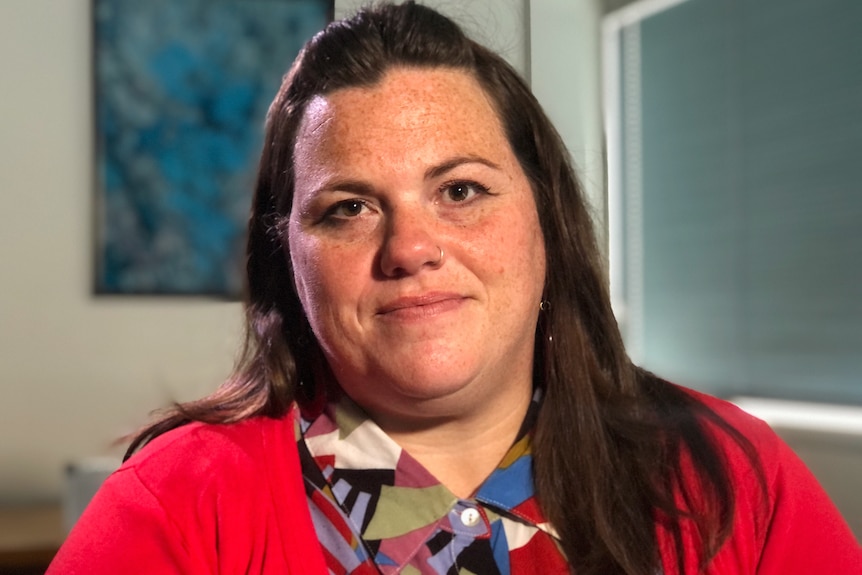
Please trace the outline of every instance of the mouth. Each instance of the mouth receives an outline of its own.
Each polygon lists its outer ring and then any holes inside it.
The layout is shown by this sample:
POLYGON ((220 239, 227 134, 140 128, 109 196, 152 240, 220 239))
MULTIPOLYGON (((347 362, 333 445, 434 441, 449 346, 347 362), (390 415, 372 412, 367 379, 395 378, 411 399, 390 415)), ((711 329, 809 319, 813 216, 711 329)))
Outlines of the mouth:
POLYGON ((458 308, 467 299, 460 294, 448 292, 431 292, 418 296, 402 297, 389 301, 378 310, 377 315, 386 317, 399 318, 426 317, 446 312, 458 308))

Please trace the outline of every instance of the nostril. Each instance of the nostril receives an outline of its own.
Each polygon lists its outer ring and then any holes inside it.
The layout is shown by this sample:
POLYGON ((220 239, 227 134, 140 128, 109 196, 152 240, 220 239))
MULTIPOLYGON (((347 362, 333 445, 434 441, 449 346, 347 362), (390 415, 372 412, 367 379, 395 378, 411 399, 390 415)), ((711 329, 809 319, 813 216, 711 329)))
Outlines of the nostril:
POLYGON ((380 256, 380 263, 382 274, 391 277, 416 274, 426 267, 439 268, 443 263, 445 256, 445 251, 435 242, 427 238, 416 238, 406 241, 404 237, 392 236, 383 244, 380 256))

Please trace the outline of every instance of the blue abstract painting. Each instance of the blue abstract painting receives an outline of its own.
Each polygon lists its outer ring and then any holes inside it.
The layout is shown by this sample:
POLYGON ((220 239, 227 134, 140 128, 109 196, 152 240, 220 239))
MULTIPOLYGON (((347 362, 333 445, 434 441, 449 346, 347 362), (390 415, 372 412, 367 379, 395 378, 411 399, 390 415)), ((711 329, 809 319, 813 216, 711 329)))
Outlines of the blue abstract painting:
POLYGON ((332 19, 333 0, 93 0, 95 39, 96 149, 97 199, 95 289, 98 294, 180 294, 237 297, 242 287, 243 242, 266 112, 287 69, 305 41, 332 19))

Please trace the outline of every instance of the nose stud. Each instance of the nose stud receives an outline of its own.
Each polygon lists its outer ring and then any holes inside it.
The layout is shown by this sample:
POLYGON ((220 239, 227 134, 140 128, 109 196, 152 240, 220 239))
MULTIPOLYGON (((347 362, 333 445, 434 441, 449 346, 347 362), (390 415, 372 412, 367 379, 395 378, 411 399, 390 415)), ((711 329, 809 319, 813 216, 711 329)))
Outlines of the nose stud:
POLYGON ((434 267, 438 266, 443 263, 442 262, 444 257, 444 252, 442 248, 443 247, 437 246, 439 250, 439 256, 437 260, 432 262, 431 262, 434 267))

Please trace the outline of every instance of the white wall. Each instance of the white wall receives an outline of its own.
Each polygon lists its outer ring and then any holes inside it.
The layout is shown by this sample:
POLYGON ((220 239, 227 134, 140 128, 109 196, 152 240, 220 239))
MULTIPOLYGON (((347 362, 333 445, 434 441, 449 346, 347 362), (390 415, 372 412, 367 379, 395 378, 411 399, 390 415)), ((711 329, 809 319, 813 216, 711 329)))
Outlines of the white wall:
POLYGON ((3 0, 0 4, 0 70, 3 74, 0 95, 0 354, 0 503, 57 497, 64 463, 80 456, 117 452, 109 449, 113 440, 144 422, 149 411, 177 399, 189 399, 210 389, 229 373, 241 324, 238 304, 201 300, 173 300, 157 298, 95 298, 91 295, 92 211, 92 111, 89 0, 3 0))
POLYGON ((597 0, 537 0, 530 3, 530 72, 532 89, 567 145, 592 210, 600 245, 607 251, 607 207, 603 134, 601 108, 600 28, 601 8, 597 0))
MULTIPOLYGON (((91 295, 93 175, 90 0, 2 0, 0 12, 0 279, 0 505, 55 498, 60 494, 63 465, 83 456, 121 453, 111 442, 144 422, 151 409, 204 394, 218 384, 230 370, 241 335, 241 310, 239 304, 200 299, 130 298, 97 298, 91 295)), ((552 9, 569 10, 565 18, 594 13, 593 0, 543 0, 530 7, 528 0, 427 1, 462 22, 474 37, 502 53, 516 68, 529 75, 531 69, 553 118, 575 100, 580 114, 589 108, 598 84, 587 78, 581 92, 570 76, 563 91, 549 87, 558 71, 551 43, 541 44, 540 62, 530 60, 529 40, 542 39, 548 17, 556 21, 553 32, 562 46, 573 39, 552 9)), ((592 121, 599 119, 598 109, 588 120, 560 121, 576 157, 596 158, 600 148, 592 121)), ((575 65, 573 74, 581 74, 594 52, 589 49, 578 59, 595 27, 578 23, 580 49, 564 49, 562 65, 575 65)), ((336 0, 336 15, 343 15, 361 2, 336 0)))

